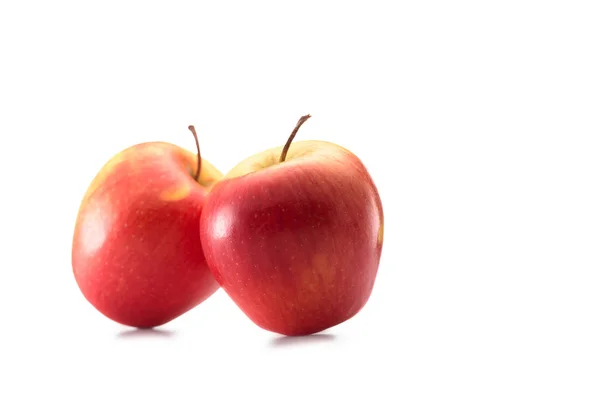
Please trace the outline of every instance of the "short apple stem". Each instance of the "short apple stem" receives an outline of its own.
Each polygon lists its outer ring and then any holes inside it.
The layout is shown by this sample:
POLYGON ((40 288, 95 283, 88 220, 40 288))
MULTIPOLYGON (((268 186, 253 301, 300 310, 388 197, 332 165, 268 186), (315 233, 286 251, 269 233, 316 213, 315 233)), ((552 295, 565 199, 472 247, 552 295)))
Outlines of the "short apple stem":
POLYGON ((197 167, 196 172, 194 178, 197 182, 200 176, 201 168, 201 158, 199 142, 197 134, 194 126, 190 125, 188 128, 192 133, 194 137, 197 151, 197 167))
POLYGON ((286 158, 287 154, 292 142, 294 139, 300 127, 312 116, 309 114, 302 116, 298 121, 294 129, 288 139, 282 151, 279 162, 284 162, 286 158))

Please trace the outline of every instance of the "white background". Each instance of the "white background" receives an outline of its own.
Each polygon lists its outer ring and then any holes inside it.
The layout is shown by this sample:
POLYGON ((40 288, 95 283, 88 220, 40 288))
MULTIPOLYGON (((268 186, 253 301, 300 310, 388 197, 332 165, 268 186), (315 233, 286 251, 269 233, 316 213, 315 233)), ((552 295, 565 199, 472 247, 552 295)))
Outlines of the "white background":
POLYGON ((261 2, 80 2, 52 1, 3 1, 0 6, 1 249, 0 254, 0 398, 165 399, 271 398, 276 399, 341 399, 354 394, 363 399, 596 399, 600 398, 600 14, 596 1, 531 1, 261 2), (297 140, 318 139, 339 143, 355 152, 369 168, 384 201, 386 234, 378 279, 370 301, 357 317, 321 335, 304 339, 282 339, 253 325, 221 291, 197 308, 152 334, 137 334, 104 318, 85 301, 73 280, 70 262, 72 230, 79 202, 92 177, 111 155, 138 142, 161 140, 195 149, 187 125, 197 125, 204 156, 225 172, 248 155, 283 143, 299 116, 311 113, 297 140))

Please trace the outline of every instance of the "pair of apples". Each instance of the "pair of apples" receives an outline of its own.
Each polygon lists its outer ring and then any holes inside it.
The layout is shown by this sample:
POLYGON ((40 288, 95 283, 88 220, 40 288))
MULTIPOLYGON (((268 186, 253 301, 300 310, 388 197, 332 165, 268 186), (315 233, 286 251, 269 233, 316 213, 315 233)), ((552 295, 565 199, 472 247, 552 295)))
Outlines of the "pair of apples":
POLYGON ((83 198, 75 225, 72 250, 72 266, 75 279, 85 298, 101 313, 120 324, 138 328, 152 328, 167 323, 202 303, 221 287, 246 315, 260 328, 288 336, 307 335, 322 331, 350 319, 362 309, 370 297, 378 270, 383 241, 383 208, 378 191, 368 171, 356 155, 336 144, 320 141, 292 142, 299 128, 311 115, 301 118, 284 146, 270 149, 243 160, 225 176, 201 156, 197 135, 193 126, 189 127, 196 141, 197 155, 175 145, 162 142, 141 143, 124 150, 109 160, 95 177, 83 198))

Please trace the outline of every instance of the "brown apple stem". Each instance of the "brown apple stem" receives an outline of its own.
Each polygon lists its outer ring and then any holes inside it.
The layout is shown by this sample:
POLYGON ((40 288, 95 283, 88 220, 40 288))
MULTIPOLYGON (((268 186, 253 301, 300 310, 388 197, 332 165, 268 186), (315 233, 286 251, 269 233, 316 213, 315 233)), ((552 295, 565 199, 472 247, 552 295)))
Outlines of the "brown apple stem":
POLYGON ((302 116, 298 121, 294 129, 288 139, 282 151, 279 162, 284 162, 286 158, 289 148, 297 133, 300 128, 311 116, 312 115, 309 114, 302 116))
POLYGON ((197 151, 197 167, 196 172, 194 178, 197 182, 200 176, 201 166, 201 158, 199 142, 197 134, 194 126, 190 125, 188 128, 192 133, 194 137, 197 151))

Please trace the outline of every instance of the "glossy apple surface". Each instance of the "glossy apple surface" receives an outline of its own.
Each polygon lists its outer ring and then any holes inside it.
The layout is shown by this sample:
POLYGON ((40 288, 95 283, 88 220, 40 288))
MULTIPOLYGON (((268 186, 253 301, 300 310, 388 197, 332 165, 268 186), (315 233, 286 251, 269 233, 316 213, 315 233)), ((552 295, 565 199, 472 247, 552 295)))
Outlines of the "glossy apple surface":
POLYGON ((213 188, 201 219, 201 238, 208 264, 219 284, 249 318, 264 329, 286 335, 307 335, 321 331, 348 320, 361 310, 371 295, 378 270, 383 241, 383 210, 377 188, 365 167, 356 155, 335 144, 317 141, 305 141, 292 144, 284 162, 278 162, 283 147, 271 149, 251 157, 241 163, 213 188))
POLYGON ((81 204, 75 226, 72 249, 72 268, 77 283, 86 299, 105 316, 121 324, 139 328, 150 328, 165 324, 201 303, 219 288, 209 270, 200 244, 198 223, 210 188, 222 175, 203 158, 199 180, 194 179, 197 156, 175 145, 154 141, 133 146, 116 155, 104 166, 92 182, 81 204))

